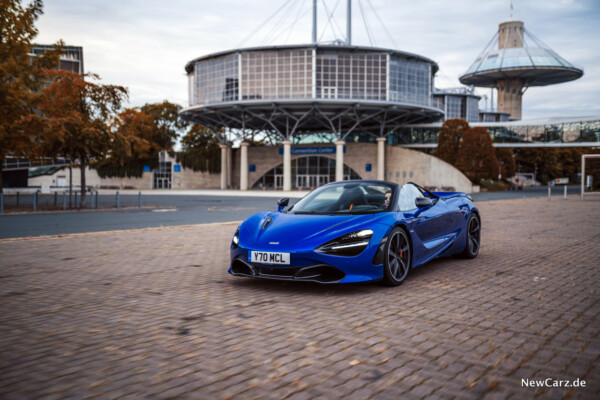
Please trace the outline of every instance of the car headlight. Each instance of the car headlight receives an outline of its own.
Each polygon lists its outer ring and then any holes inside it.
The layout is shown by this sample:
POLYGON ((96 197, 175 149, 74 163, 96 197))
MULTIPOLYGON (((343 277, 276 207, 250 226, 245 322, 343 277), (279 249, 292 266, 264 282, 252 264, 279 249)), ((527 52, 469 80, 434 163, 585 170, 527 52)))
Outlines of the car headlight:
POLYGON ((234 249, 238 247, 239 245, 239 227, 238 227, 232 239, 231 248, 232 249, 234 249))
POLYGON ((373 231, 369 229, 357 231, 339 237, 324 244, 315 249, 316 252, 325 254, 350 257, 360 254, 367 246, 373 234, 373 231))

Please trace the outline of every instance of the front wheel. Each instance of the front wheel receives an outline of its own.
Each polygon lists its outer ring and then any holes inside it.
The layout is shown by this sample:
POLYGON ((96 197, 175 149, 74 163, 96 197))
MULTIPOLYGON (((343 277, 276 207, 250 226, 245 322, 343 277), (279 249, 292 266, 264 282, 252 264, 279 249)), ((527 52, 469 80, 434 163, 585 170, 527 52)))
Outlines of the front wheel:
POLYGON ((480 247, 480 239, 481 225, 479 217, 476 213, 472 213, 469 218, 467 224, 467 230, 466 235, 467 235, 465 248, 462 254, 464 258, 472 259, 477 257, 480 247))
POLYGON ((384 276, 383 283, 390 286, 395 286, 399 285, 404 281, 411 267, 411 254, 410 243, 406 232, 400 228, 394 228, 390 233, 384 248, 384 276))

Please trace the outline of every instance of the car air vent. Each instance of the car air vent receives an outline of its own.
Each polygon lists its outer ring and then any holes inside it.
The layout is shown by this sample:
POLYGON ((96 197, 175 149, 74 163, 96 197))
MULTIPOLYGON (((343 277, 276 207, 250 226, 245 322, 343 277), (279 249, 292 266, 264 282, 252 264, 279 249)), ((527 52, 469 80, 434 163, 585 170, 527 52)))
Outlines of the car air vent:
POLYGON ((268 217, 262 227, 262 230, 266 229, 268 226, 273 220, 273 218, 272 217, 268 217))

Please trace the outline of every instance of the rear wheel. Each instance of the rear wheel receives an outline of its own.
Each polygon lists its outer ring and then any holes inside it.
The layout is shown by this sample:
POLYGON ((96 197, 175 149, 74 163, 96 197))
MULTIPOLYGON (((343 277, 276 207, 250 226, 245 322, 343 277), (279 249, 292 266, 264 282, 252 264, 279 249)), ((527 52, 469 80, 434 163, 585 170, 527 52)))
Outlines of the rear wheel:
POLYGON ((476 213, 472 213, 469 218, 467 224, 467 236, 466 245, 462 255, 465 258, 471 259, 475 258, 478 254, 480 246, 480 237, 481 225, 479 217, 476 213))
POLYGON ((406 232, 400 228, 394 228, 390 233, 384 249, 384 278, 383 283, 390 286, 396 286, 401 284, 407 276, 411 266, 411 254, 410 243, 406 232))

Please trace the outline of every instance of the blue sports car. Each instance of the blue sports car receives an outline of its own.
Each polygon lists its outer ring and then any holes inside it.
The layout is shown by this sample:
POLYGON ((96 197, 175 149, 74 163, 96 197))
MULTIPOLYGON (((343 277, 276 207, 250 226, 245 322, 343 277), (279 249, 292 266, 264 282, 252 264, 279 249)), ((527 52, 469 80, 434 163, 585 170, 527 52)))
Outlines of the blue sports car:
POLYGON ((231 262, 229 273, 233 275, 260 278, 328 283, 349 283, 371 281, 381 281, 388 285, 400 285, 411 269, 442 255, 460 255, 466 258, 475 258, 479 251, 481 222, 479 212, 468 194, 455 192, 432 192, 412 183, 403 185, 382 181, 357 180, 331 183, 317 188, 286 210, 289 202, 287 198, 278 201, 278 211, 257 213, 246 220, 238 227, 232 239, 230 251, 231 262))

